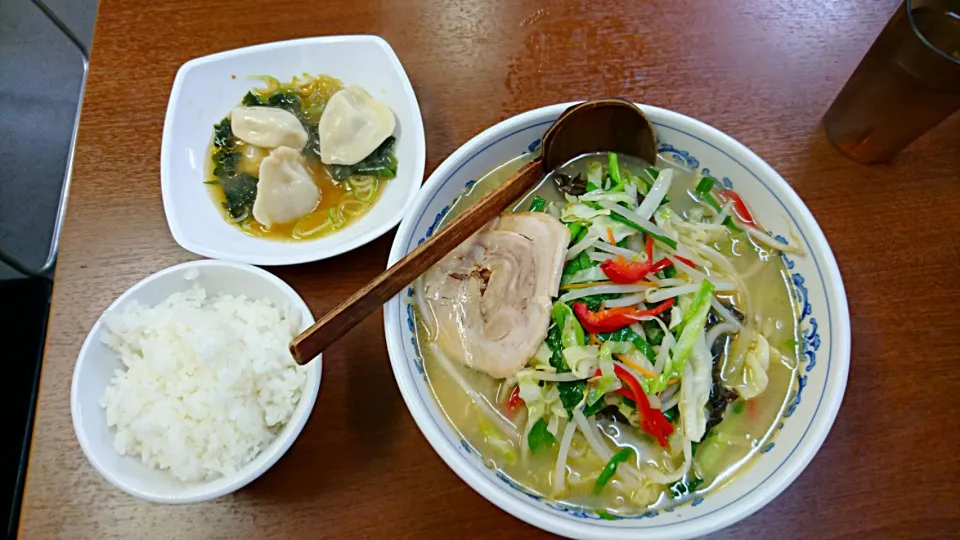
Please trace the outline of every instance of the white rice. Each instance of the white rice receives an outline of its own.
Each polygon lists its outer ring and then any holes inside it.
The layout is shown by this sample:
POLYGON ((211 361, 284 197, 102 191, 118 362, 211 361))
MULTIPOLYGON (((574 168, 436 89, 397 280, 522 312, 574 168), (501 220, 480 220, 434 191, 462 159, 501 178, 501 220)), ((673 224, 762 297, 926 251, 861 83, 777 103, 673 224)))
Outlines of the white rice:
POLYGON ((289 341, 300 331, 300 313, 283 311, 269 302, 225 295, 208 298, 205 291, 196 285, 186 292, 173 294, 153 308, 134 303, 119 313, 108 314, 104 321, 108 330, 102 341, 119 355, 127 370, 117 370, 100 403, 105 409, 108 426, 115 429, 114 447, 119 454, 138 457, 145 465, 168 472, 181 481, 207 480, 232 474, 260 453, 289 419, 300 398, 306 379, 306 368, 297 366, 288 350, 289 341))

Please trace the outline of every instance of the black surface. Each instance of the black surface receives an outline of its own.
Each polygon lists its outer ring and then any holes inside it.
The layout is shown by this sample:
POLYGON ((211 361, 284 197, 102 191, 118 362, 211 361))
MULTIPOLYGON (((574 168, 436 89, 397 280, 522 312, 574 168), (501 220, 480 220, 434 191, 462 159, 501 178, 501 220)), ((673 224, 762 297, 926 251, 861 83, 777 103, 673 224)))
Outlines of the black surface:
POLYGON ((5 449, 0 464, 0 506, 6 526, 6 538, 15 538, 17 531, 20 503, 22 498, 39 378, 42 349, 45 335, 51 288, 50 281, 37 278, 26 279, 0 280, 0 341, 4 346, 4 371, 0 381, 0 393, 3 397, 4 413, 0 415, 5 449))

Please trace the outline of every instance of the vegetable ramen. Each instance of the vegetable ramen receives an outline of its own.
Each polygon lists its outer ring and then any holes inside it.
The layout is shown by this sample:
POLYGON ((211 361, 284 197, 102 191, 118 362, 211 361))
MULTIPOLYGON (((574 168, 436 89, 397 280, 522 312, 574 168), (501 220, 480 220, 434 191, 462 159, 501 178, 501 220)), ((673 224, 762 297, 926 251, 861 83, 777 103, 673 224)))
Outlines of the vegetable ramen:
MULTIPOLYGON (((569 506, 592 509, 602 517, 629 516, 680 503, 719 487, 742 469, 772 437, 795 383, 798 356, 795 299, 778 252, 797 250, 765 233, 737 193, 717 185, 715 179, 663 162, 657 168, 633 158, 607 154, 582 156, 554 172, 534 192, 451 253, 421 277, 416 286, 416 334, 431 389, 450 423, 487 463, 529 491, 569 506)), ((447 220, 497 185, 530 157, 521 157, 488 174, 453 204, 447 220)))
POLYGON ((211 195, 222 209, 223 218, 250 235, 280 240, 304 240, 331 234, 363 216, 376 201, 383 183, 397 175, 397 160, 393 153, 395 120, 389 108, 356 85, 344 86, 338 79, 324 75, 313 77, 305 74, 284 84, 271 77, 262 77, 267 83, 266 87, 248 92, 237 107, 215 127, 209 156, 210 162, 208 185, 211 195))

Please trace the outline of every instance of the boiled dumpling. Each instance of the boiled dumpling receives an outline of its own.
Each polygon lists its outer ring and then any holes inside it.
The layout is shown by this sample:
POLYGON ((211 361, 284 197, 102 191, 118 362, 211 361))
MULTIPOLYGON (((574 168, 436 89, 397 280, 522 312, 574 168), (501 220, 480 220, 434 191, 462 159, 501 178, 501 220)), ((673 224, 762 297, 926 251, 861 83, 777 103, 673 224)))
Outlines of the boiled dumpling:
POLYGON ((237 167, 241 172, 245 172, 254 176, 259 176, 259 168, 263 160, 269 153, 269 149, 250 144, 244 144, 242 150, 237 167))
POLYGON ((375 99, 361 87, 357 85, 350 85, 334 94, 329 101, 320 119, 318 129, 321 157, 322 162, 326 164, 353 165, 367 157, 385 140, 393 133, 396 123, 392 111, 383 103, 375 99))
POLYGON ((261 162, 257 193, 253 207, 254 219, 268 227, 278 223, 285 223, 298 219, 312 211, 317 205, 322 195, 304 166, 299 151, 288 147, 281 147, 274 150, 261 162))
POLYGON ((242 141, 257 146, 267 148, 289 147, 301 150, 306 144, 308 140, 308 135, 304 127, 294 114, 283 109, 267 107, 235 107, 231 114, 232 133, 242 141))

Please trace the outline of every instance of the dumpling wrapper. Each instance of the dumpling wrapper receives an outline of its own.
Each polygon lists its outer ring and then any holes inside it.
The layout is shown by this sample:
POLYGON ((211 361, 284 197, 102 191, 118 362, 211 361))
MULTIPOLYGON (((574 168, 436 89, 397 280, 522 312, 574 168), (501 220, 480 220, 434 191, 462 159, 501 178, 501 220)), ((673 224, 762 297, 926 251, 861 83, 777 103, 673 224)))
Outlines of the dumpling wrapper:
POLYGON ((247 143, 260 147, 267 148, 289 147, 302 151, 308 140, 308 133, 295 115, 287 110, 269 107, 235 107, 231 113, 231 125, 234 136, 247 143))
POLYGON ((368 156, 393 133, 396 123, 393 113, 385 104, 375 99, 359 85, 350 85, 332 95, 322 115, 318 126, 321 160, 324 164, 354 165, 368 156))
POLYGON ((287 223, 302 217, 316 208, 322 194, 303 164, 299 151, 288 147, 281 147, 274 150, 261 162, 257 193, 253 207, 253 217, 260 223, 268 227, 274 224, 287 223))

